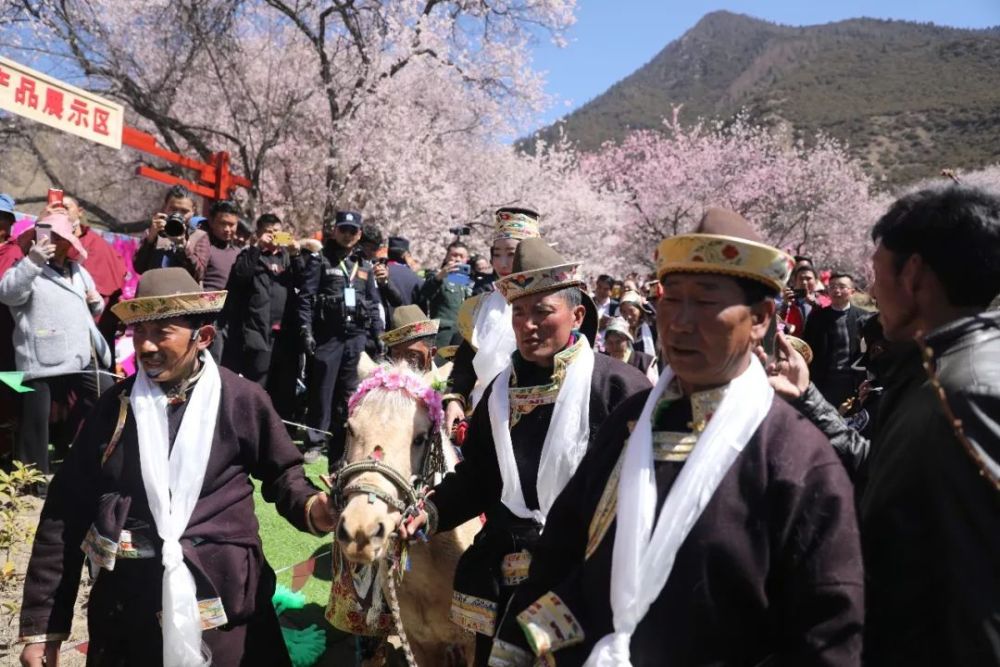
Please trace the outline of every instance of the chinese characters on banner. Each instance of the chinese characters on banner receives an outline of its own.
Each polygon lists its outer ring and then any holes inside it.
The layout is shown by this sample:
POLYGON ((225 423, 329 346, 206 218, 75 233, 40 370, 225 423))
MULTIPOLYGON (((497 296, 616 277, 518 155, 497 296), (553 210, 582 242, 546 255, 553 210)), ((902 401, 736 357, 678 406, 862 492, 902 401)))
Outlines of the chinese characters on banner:
POLYGON ((0 110, 5 110, 63 131, 115 149, 121 149, 124 117, 123 107, 88 92, 52 78, 0 56, 0 110))

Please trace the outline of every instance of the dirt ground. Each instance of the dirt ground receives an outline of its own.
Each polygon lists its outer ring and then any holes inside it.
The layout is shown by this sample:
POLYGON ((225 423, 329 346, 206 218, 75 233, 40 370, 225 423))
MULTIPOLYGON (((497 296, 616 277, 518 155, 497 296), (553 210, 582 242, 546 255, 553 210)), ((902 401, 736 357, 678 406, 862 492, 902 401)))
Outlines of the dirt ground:
MULTIPOLYGON (((15 644, 18 636, 18 611, 20 607, 24 575, 30 553, 30 545, 25 544, 18 547, 12 555, 16 573, 15 578, 0 589, 0 666, 5 667, 19 665, 20 646, 15 644)), ((81 588, 77 600, 72 636, 63 646, 64 650, 60 660, 60 667, 85 667, 85 656, 72 648, 86 639, 86 604, 89 597, 90 587, 89 576, 85 573, 82 578, 81 588)), ((25 525, 36 526, 43 502, 29 497, 30 511, 21 518, 25 525)))

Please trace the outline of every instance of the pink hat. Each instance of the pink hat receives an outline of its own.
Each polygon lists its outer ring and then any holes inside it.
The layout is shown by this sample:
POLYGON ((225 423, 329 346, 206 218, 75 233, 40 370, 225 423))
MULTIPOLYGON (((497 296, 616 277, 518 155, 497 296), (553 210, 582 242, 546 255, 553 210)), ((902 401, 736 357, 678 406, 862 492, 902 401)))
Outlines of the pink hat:
POLYGON ((53 233, 70 242, 79 255, 81 259, 87 259, 87 252, 80 241, 74 233, 73 225, 69 218, 63 213, 51 213, 49 215, 39 218, 35 225, 37 230, 38 224, 49 224, 53 233))

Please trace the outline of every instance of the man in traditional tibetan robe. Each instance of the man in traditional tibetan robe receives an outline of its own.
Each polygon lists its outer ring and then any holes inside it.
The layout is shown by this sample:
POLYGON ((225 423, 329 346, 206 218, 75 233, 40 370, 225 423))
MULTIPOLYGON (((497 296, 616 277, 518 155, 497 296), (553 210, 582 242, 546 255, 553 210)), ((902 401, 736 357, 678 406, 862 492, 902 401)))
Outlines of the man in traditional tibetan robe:
POLYGON ((491 665, 553 664, 610 667, 678 665, 858 665, 860 658, 863 615, 863 572, 851 482, 825 436, 774 393, 752 349, 767 331, 777 296, 791 268, 791 257, 762 243, 749 224, 735 213, 711 208, 696 233, 669 238, 659 245, 657 260, 664 293, 657 305, 658 342, 668 365, 653 390, 631 397, 610 416, 575 474, 549 512, 547 526, 535 551, 530 573, 508 606, 491 657, 491 665))
MULTIPOLYGON (((464 302, 458 314, 457 325, 463 339, 455 354, 447 392, 443 397, 446 413, 446 426, 450 429, 479 403, 487 386, 509 362, 510 356, 516 348, 514 333, 511 324, 511 307, 501 292, 495 291, 471 297, 464 302)), ((513 259, 519 243, 525 239, 539 237, 538 213, 528 208, 503 207, 495 211, 495 233, 490 249, 492 267, 500 279, 510 274, 513 268, 513 259)))
POLYGON ((262 552, 249 476, 261 481, 263 494, 293 526, 320 534, 334 528, 326 496, 305 479, 301 458, 262 387, 216 365, 207 351, 217 332, 212 324, 223 306, 226 292, 204 292, 184 268, 165 268, 144 272, 135 299, 116 304, 113 312, 133 330, 139 365, 138 374, 104 394, 88 417, 65 462, 53 478, 40 520, 27 570, 20 624, 24 647, 20 661, 29 667, 57 664, 60 643, 68 638, 85 555, 96 580, 87 606, 89 640, 87 664, 101 667, 234 665, 270 667, 290 664, 272 602, 276 579, 262 552))
POLYGON ((427 503, 428 511, 401 529, 405 537, 426 521, 431 532, 449 530, 483 513, 488 520, 473 545, 461 558, 455 576, 452 620, 477 634, 476 664, 485 666, 497 620, 516 585, 526 578, 531 556, 550 507, 590 447, 594 434, 613 409, 633 394, 649 387, 648 381, 639 370, 593 351, 592 341, 597 329, 596 310, 577 274, 578 264, 567 262, 541 239, 522 240, 515 253, 513 273, 497 282, 497 289, 511 305, 517 349, 484 394, 479 408, 473 413, 464 449, 465 460, 435 488, 427 503))

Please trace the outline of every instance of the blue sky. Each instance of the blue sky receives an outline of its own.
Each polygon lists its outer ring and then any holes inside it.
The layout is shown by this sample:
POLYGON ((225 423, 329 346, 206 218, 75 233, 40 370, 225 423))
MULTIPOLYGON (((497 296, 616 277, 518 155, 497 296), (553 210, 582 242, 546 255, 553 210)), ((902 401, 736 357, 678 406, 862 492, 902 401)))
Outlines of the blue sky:
POLYGON ((561 49, 542 39, 534 51, 535 67, 547 73, 547 90, 558 102, 541 119, 539 126, 547 124, 603 92, 611 85, 646 63, 671 41, 682 35, 704 15, 712 11, 726 10, 784 24, 811 25, 863 16, 925 22, 958 27, 981 28, 1000 25, 1000 0, 778 0, 577 0, 577 22, 567 34, 569 44, 561 49))

